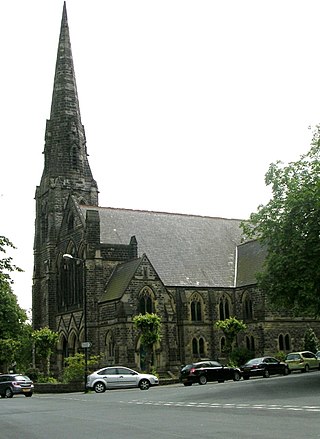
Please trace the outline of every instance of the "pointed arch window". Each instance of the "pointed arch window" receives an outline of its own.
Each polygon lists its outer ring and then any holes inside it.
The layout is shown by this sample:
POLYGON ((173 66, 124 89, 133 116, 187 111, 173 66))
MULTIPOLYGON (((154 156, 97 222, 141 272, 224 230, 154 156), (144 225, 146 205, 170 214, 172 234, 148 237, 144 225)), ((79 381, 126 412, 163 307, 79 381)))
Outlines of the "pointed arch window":
POLYGON ((153 300, 152 298, 153 294, 152 290, 148 287, 145 287, 142 291, 140 295, 138 308, 138 312, 143 315, 148 313, 150 314, 154 312, 154 307, 153 300))
POLYGON ((42 243, 46 241, 48 237, 48 217, 47 204, 44 204, 42 207, 40 219, 40 238, 42 243))
POLYGON ((253 318, 253 306, 251 298, 247 295, 245 295, 242 303, 243 313, 243 317, 245 320, 249 320, 253 318))
POLYGON ((223 337, 221 337, 220 342, 220 352, 224 352, 226 345, 226 339, 223 335, 223 337))
POLYGON ((203 337, 200 337, 198 340, 195 336, 192 340, 192 353, 194 357, 196 357, 200 358, 205 356, 205 342, 203 337))
POLYGON ((219 302, 219 319, 221 320, 225 320, 229 318, 230 318, 230 306, 229 299, 226 297, 222 297, 219 302))
POLYGON ((202 321, 202 317, 201 302, 198 300, 193 300, 191 303, 191 320, 194 321, 202 321))
POLYGON ((245 339, 246 344, 246 348, 253 353, 255 352, 255 340, 253 336, 246 336, 245 339))
POLYGON ((281 351, 287 351, 291 350, 291 343, 290 336, 291 335, 287 334, 286 335, 280 334, 278 339, 279 349, 281 351))
MULTIPOLYGON (((78 259, 76 259, 66 260, 61 257, 58 264, 58 276, 57 299, 59 311, 83 307, 84 278, 84 264, 78 259)), ((68 251, 68 253, 75 256, 75 250, 68 251)))

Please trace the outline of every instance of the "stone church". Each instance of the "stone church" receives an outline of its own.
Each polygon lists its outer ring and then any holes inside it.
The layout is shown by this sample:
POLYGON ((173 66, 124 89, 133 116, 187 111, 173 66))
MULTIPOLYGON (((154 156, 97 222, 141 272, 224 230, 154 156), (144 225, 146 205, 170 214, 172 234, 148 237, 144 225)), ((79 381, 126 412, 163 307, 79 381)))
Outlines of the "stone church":
POLYGON ((251 350, 255 355, 270 354, 303 348, 303 334, 309 324, 320 335, 320 324, 309 319, 293 319, 291 315, 271 312, 263 293, 256 288, 255 274, 260 268, 265 255, 256 241, 241 243, 241 220, 105 207, 99 206, 98 187, 89 166, 85 132, 81 119, 73 61, 66 7, 64 2, 55 73, 50 116, 46 123, 43 173, 35 194, 36 205, 33 288, 33 323, 35 330, 46 326, 59 333, 57 367, 61 371, 66 357, 82 351, 84 342, 90 342, 89 354, 99 354, 101 365, 119 364, 143 370, 145 353, 138 334, 133 327, 133 316, 151 311, 161 317, 161 339, 154 348, 153 365, 160 372, 171 371, 175 373, 181 365, 200 358, 222 359, 225 342, 224 334, 213 325, 217 321, 233 315, 247 323, 247 331, 239 336, 237 344, 251 350))

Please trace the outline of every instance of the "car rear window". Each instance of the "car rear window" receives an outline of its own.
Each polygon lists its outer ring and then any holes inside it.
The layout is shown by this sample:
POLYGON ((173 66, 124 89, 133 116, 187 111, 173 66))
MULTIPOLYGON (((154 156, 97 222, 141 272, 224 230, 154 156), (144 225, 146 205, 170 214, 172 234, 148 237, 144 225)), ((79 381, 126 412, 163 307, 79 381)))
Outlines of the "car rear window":
POLYGON ((298 354, 288 354, 286 358, 286 360, 300 360, 300 355, 298 354))
POLYGON ((258 363, 262 362, 262 359, 260 358, 256 358, 258 359, 253 359, 247 362, 247 365, 256 364, 260 364, 258 363))
POLYGON ((184 366, 181 370, 182 371, 186 371, 190 370, 193 366, 194 365, 188 365, 184 366))
POLYGON ((302 355, 304 358, 315 358, 315 355, 313 353, 309 352, 303 352, 302 355))

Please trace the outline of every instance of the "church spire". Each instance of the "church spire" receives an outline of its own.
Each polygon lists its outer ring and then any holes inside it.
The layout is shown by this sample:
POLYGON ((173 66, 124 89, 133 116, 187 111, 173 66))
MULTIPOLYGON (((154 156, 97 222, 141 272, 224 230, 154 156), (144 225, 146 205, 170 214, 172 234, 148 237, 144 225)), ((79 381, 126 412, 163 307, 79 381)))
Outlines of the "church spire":
POLYGON ((64 2, 57 56, 52 101, 51 112, 50 119, 58 119, 72 115, 81 124, 81 119, 79 105, 72 54, 69 30, 66 6, 66 2, 64 2))
POLYGON ((52 98, 50 120, 47 120, 44 151, 45 161, 41 185, 43 189, 61 184, 65 193, 76 195, 79 202, 92 205, 98 205, 98 192, 96 183, 93 178, 87 156, 86 140, 84 126, 82 126, 72 53, 67 14, 66 3, 64 1, 56 63, 52 98))

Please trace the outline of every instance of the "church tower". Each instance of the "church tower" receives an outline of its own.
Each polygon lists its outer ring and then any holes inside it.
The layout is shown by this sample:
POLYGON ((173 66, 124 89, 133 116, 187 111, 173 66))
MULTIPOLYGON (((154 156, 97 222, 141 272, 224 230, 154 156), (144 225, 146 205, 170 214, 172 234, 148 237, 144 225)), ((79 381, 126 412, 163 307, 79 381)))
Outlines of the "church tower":
POLYGON ((46 326, 55 329, 56 297, 56 245, 65 207, 68 198, 71 194, 79 203, 92 206, 98 206, 98 189, 88 162, 85 132, 81 119, 72 54, 67 15, 66 5, 64 1, 56 64, 50 118, 46 123, 44 157, 44 168, 40 184, 36 189, 35 199, 36 203, 35 235, 34 242, 33 306, 33 325, 35 329, 46 326))

